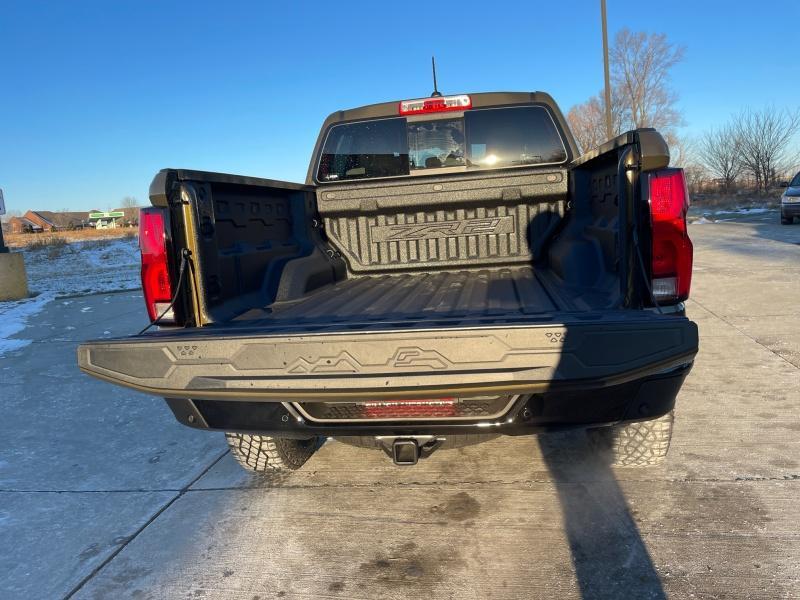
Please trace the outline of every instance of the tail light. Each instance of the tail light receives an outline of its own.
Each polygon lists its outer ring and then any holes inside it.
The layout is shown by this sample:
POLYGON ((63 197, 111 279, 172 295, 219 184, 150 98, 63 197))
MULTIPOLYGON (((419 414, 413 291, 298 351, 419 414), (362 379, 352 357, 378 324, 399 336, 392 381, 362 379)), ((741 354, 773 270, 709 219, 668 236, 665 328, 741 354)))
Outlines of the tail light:
MULTIPOLYGON (((139 224, 140 228, 139 239, 139 244, 141 252, 141 273, 143 292, 150 320, 155 321, 169 306, 173 293, 168 263, 167 244, 167 213, 166 209, 151 207, 141 209, 139 224)), ((174 320, 174 314, 171 308, 162 318, 161 322, 174 320)))
POLYGON ((471 108, 472 104, 470 96, 466 95, 459 95, 455 96, 437 96, 429 98, 402 101, 399 105, 399 115, 410 115, 454 111, 463 111, 471 108))
POLYGON ((686 216, 689 204, 689 197, 682 169, 666 169, 649 174, 649 197, 652 231, 652 292, 657 301, 677 302, 687 299, 690 291, 693 256, 693 247, 687 231, 686 216))

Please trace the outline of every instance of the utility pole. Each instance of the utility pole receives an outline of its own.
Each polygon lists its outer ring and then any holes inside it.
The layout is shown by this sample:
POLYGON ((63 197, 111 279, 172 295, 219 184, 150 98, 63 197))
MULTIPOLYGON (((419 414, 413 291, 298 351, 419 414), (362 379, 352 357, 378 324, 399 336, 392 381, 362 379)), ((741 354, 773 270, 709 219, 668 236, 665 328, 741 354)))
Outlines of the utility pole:
MULTIPOLYGON (((2 229, 2 225, 0 225, 0 253, 8 253, 9 251, 5 244, 2 229)), ((0 217, 6 214, 4 198, 2 189, 0 187, 0 217)))
POLYGON ((601 0, 601 14, 602 28, 603 48, 604 70, 604 86, 605 108, 606 133, 608 141, 613 138, 611 103, 611 94, 609 68, 608 48, 607 21, 606 0, 601 0))

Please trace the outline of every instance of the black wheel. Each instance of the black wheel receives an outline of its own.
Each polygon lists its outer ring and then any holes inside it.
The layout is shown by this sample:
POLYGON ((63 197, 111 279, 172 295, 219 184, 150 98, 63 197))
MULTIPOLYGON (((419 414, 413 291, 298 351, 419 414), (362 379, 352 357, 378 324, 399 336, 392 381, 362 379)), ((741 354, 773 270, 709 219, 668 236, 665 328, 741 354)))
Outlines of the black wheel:
POLYGON ((794 218, 792 217, 787 217, 781 216, 781 224, 788 225, 789 225, 793 224, 794 218))
POLYGON ((674 411, 653 420, 599 428, 595 428, 587 430, 590 441, 597 449, 610 455, 613 464, 617 466, 653 466, 662 463, 667 455, 672 435, 674 419, 674 411))
POLYGON ((235 458, 245 470, 263 473, 270 473, 297 470, 321 447, 326 438, 316 437, 305 440, 300 440, 248 434, 226 433, 226 439, 235 458))

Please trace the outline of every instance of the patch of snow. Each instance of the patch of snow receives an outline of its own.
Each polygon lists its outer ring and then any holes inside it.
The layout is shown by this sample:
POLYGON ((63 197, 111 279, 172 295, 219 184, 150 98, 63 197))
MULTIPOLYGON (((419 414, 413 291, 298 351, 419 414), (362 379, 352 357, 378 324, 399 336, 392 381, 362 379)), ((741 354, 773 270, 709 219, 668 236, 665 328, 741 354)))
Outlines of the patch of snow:
POLYGON ((73 242, 62 247, 49 247, 23 250, 31 292, 43 293, 52 292, 58 297, 140 289, 140 263, 137 238, 120 238, 111 240, 105 239, 90 241, 73 242))
MULTIPOLYGON (((140 263, 137 238, 103 239, 94 240, 75 242, 62 246, 23 249, 29 288, 34 297, 16 302, 0 302, 0 357, 8 352, 20 349, 30 344, 31 340, 11 338, 24 330, 28 319, 37 313, 49 302, 59 297, 132 290, 140 290, 140 263)), ((72 304, 73 300, 62 300, 64 307, 72 304)), ((80 312, 90 312, 92 307, 83 307, 80 312)), ((67 331, 75 329, 71 326, 66 326, 67 331)))
POLYGON ((11 338, 25 329, 27 319, 36 314, 49 302, 54 299, 55 295, 52 291, 32 298, 14 302, 0 302, 0 357, 8 352, 18 350, 30 344, 32 340, 11 338))
POLYGON ((712 224, 716 221, 708 219, 704 216, 703 216, 698 219, 694 220, 692 224, 712 224))
POLYGON ((740 215, 757 214, 775 212, 777 209, 765 207, 756 207, 746 208, 738 207, 736 208, 719 209, 711 212, 712 215, 727 215, 736 214, 740 215))
POLYGON ((771 212, 775 209, 773 209, 762 207, 756 207, 752 208, 742 208, 735 211, 740 214, 757 214, 771 212))

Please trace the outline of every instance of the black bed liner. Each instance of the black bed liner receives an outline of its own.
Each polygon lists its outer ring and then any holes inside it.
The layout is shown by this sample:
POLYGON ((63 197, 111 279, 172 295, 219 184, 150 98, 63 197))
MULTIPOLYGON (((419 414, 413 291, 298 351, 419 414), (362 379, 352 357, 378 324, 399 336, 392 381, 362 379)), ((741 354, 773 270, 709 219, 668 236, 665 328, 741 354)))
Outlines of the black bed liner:
POLYGON ((509 267, 492 269, 373 275, 347 279, 313 292, 298 300, 277 302, 266 308, 250 310, 222 327, 252 327, 265 332, 373 329, 381 325, 396 328, 418 327, 427 325, 442 326, 493 324, 519 324, 552 321, 558 312, 598 309, 608 302, 607 296, 588 289, 568 289, 549 272, 528 267, 509 267))

